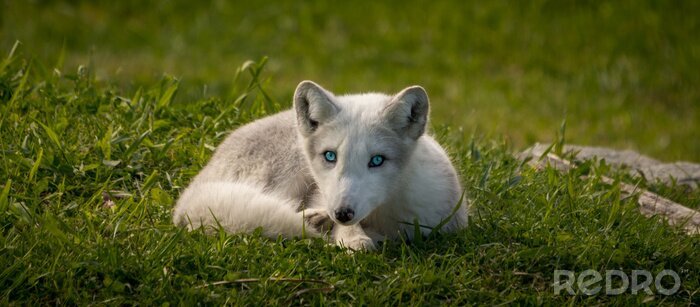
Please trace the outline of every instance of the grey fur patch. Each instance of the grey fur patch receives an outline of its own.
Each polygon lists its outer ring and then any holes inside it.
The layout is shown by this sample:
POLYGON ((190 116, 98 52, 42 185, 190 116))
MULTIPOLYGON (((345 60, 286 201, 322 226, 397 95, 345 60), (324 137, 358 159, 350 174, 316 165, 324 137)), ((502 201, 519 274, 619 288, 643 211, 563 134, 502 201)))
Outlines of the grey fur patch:
POLYGON ((307 194, 316 192, 306 159, 300 147, 300 140, 296 127, 294 111, 289 110, 256 121, 254 125, 245 125, 232 132, 229 136, 217 149, 208 166, 195 178, 195 182, 220 181, 243 181, 260 186, 270 192, 288 191, 281 196, 297 199, 300 204, 302 199, 308 198, 307 194))

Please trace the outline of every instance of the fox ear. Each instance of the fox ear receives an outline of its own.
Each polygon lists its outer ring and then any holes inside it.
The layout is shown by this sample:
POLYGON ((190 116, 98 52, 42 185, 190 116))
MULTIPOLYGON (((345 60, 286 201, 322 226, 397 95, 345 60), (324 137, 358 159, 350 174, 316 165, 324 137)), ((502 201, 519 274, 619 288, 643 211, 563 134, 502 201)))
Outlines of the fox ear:
POLYGON ((393 129, 401 134, 413 139, 417 139, 424 134, 429 111, 429 100, 426 91, 420 86, 410 86, 394 96, 391 101, 384 110, 384 115, 393 129))
POLYGON ((320 124, 330 121, 336 115, 339 110, 338 106, 333 102, 334 98, 332 93, 324 89, 316 83, 307 80, 300 83, 297 87, 295 91, 293 104, 296 112, 298 129, 303 135, 307 136, 314 132, 320 124))

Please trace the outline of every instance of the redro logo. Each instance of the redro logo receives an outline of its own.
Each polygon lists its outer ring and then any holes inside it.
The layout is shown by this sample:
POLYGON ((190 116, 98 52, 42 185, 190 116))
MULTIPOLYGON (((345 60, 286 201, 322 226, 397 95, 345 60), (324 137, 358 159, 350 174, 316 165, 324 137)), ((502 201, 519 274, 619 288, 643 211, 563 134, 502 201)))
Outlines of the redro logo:
POLYGON ((576 277, 575 272, 567 270, 555 270, 553 287, 555 295, 559 295, 563 289, 570 295, 576 295, 575 287, 580 291, 578 292, 589 296, 598 294, 605 286, 605 295, 618 295, 624 293, 629 289, 634 296, 642 290, 648 295, 654 294, 650 287, 653 282, 657 292, 664 295, 673 295, 678 291, 681 285, 681 280, 678 274, 672 270, 663 270, 654 277, 649 271, 643 270, 633 270, 631 273, 631 279, 624 271, 618 270, 606 270, 605 273, 604 285, 600 284, 604 277, 597 271, 590 269, 582 272, 576 277), (666 288, 662 282, 664 278, 673 280, 671 288, 666 288), (614 281, 614 276, 617 282, 614 281))

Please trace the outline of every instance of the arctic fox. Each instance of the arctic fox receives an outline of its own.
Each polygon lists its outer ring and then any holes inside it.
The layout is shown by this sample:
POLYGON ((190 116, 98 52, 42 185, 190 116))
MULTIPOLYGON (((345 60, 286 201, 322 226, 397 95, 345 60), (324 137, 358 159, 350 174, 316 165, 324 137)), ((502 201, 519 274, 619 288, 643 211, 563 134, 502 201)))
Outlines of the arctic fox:
POLYGON ((411 240, 417 223, 422 235, 427 235, 436 225, 442 225, 442 231, 454 231, 467 225, 467 206, 457 174, 443 148, 425 132, 429 109, 427 92, 420 86, 409 87, 392 96, 377 93, 337 96, 311 81, 302 81, 295 90, 292 109, 252 122, 233 131, 217 149, 211 160, 181 195, 174 210, 173 223, 193 229, 202 226, 222 227, 229 233, 246 232, 261 227, 263 234, 270 237, 322 236, 329 228, 332 242, 353 250, 373 250, 378 241, 404 236, 411 240))

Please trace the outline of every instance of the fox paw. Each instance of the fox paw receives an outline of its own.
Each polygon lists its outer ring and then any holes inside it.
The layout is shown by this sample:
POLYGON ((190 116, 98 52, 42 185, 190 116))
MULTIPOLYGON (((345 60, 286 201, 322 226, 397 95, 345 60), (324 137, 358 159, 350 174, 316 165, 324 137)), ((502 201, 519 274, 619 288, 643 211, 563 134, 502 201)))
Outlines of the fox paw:
POLYGON ((349 252, 360 251, 373 251, 377 249, 372 239, 366 236, 357 236, 347 239, 341 239, 336 242, 339 246, 347 248, 349 252))
POLYGON ((305 221, 311 226, 320 231, 326 231, 331 229, 333 224, 332 220, 329 217, 325 209, 307 209, 303 211, 305 221))

